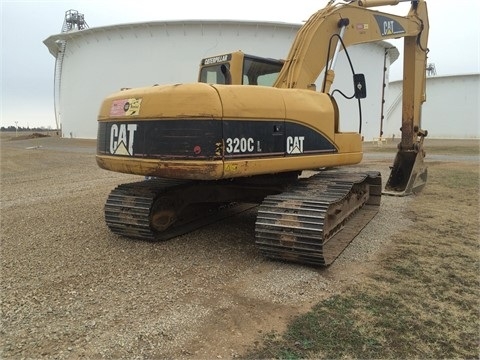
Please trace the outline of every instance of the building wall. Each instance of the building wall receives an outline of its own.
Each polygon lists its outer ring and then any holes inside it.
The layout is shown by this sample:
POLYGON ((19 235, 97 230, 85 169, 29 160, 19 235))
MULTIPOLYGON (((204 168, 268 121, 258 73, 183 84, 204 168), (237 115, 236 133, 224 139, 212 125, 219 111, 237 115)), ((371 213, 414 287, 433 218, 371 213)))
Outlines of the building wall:
MULTIPOLYGON (((348 49, 356 73, 364 73, 366 78, 367 97, 360 102, 361 118, 357 99, 347 100, 338 93, 334 93, 340 112, 340 131, 354 131, 358 132, 360 130, 365 140, 371 140, 380 135, 380 122, 382 114, 382 88, 385 80, 384 99, 388 96, 389 90, 388 86, 389 82, 388 71, 391 62, 395 61, 398 54, 396 47, 392 49, 393 57, 390 55, 385 56, 385 47, 372 44, 356 45, 348 49), (383 70, 385 65, 387 69, 384 80, 383 70)), ((337 84, 336 80, 330 90, 338 89, 342 90, 347 96, 353 95, 353 77, 348 62, 344 59, 338 65, 336 69, 336 73, 341 75, 341 79, 337 84)))
MULTIPOLYGON (((422 107, 422 128, 428 130, 428 138, 452 138, 459 139, 480 138, 480 74, 466 74, 464 75, 438 76, 427 78, 426 95, 426 101, 422 107)), ((390 95, 387 99, 387 114, 384 129, 385 137, 401 136, 399 129, 401 122, 402 104, 401 99, 403 81, 396 81, 389 84, 390 95)))
MULTIPOLYGON (((96 138, 97 114, 103 98, 123 87, 136 87, 197 81, 198 66, 201 58, 237 50, 250 54, 278 59, 286 57, 300 25, 295 24, 255 22, 223 21, 171 21, 120 25, 96 28, 54 35, 44 41, 53 56, 58 56, 56 42, 61 39, 66 41, 62 70, 58 113, 64 137, 96 138)), ((381 91, 385 48, 392 45, 385 43, 354 46, 349 50, 356 72, 366 72, 368 97, 362 101, 364 121, 363 130, 366 138, 378 133, 381 105, 381 91)), ((346 101, 335 95, 341 108, 341 130, 358 131, 358 113, 356 100, 346 101)), ((339 88, 349 96, 353 93, 351 72, 345 56, 340 55, 336 70, 337 75, 332 89, 339 88)), ((388 64, 399 56, 396 50, 388 56, 388 64)), ((321 76, 316 87, 321 89, 321 76)))

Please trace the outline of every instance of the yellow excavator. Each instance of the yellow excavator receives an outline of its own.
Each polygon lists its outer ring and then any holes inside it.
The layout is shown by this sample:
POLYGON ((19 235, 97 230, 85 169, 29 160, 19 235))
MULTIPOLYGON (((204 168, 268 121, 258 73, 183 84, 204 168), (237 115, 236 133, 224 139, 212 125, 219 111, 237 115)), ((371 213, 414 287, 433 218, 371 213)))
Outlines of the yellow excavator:
POLYGON ((339 111, 331 89, 336 61, 342 50, 348 56, 352 70, 354 96, 358 102, 367 95, 364 75, 355 73, 347 52, 350 45, 404 37, 404 63, 402 136, 384 193, 407 195, 421 190, 426 182, 427 170, 424 164, 423 140, 427 132, 421 128, 421 106, 425 99, 427 44, 429 26, 426 3, 422 0, 411 1, 411 8, 407 16, 398 16, 370 9, 377 6, 398 4, 399 0, 357 0, 339 4, 331 0, 327 6, 311 16, 300 29, 285 61, 248 55, 239 51, 205 58, 201 61, 198 83, 164 85, 121 90, 103 100, 98 119, 97 162, 102 169, 145 176, 144 181, 119 185, 109 194, 105 207, 105 222, 114 233, 128 237, 147 240, 164 240, 193 230, 207 223, 258 205, 255 229, 255 241, 261 253, 269 258, 315 265, 330 265, 378 211, 382 193, 380 172, 354 172, 337 168, 358 163, 363 159, 361 132, 341 132, 339 111), (317 90, 314 83, 323 74, 322 88, 317 90))

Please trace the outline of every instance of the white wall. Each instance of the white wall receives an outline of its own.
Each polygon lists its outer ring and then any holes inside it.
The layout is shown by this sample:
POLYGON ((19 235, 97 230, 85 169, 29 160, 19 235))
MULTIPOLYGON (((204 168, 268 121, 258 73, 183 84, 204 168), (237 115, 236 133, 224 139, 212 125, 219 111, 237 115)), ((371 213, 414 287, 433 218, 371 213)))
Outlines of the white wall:
MULTIPOLYGON (((422 107, 422 128, 428 130, 428 138, 453 138, 457 139, 480 138, 480 74, 467 74, 463 75, 427 77, 426 101, 422 107)), ((401 99, 402 89, 402 81, 396 81, 389 84, 390 93, 387 102, 388 115, 385 122, 384 131, 384 137, 392 137, 393 133, 397 137, 401 136, 400 132, 402 105, 401 99)))
MULTIPOLYGON (((348 50, 351 59, 356 73, 364 73, 366 78, 367 94, 366 99, 361 100, 362 120, 362 134, 365 140, 373 139, 375 137, 379 137, 382 108, 383 68, 384 68, 385 50, 386 42, 382 45, 374 44, 364 44, 352 46, 348 50)), ((346 100, 341 95, 336 93, 334 96, 339 106, 340 112, 340 131, 358 131, 360 120, 358 106, 358 102, 356 99, 346 100)), ((339 62, 335 70, 337 74, 341 74, 339 82, 335 81, 331 89, 339 88, 348 96, 353 95, 353 77, 346 56, 340 54, 339 62)), ((389 68, 391 62, 395 61, 398 56, 398 50, 394 49, 386 58, 386 67, 389 68)), ((388 71, 386 77, 385 97, 388 93, 388 71)))
MULTIPOLYGON (((201 59, 209 56, 239 50, 249 54, 279 59, 286 57, 300 25, 280 23, 225 21, 174 21, 170 22, 156 22, 110 26, 54 35, 44 41, 52 54, 56 56, 55 40, 67 40, 62 72, 60 94, 59 115, 64 137, 95 138, 97 129, 96 119, 101 102, 105 96, 122 88, 197 81, 198 66, 201 59)), ((389 43, 358 45, 351 48, 350 53, 356 72, 366 72, 368 98, 362 101, 364 113, 364 132, 366 139, 378 133, 381 103, 381 82, 385 47, 391 47, 389 43)), ((340 105, 342 130, 358 131, 358 114, 356 100, 351 100, 348 104, 337 96, 340 105)), ((336 69, 337 76, 332 89, 338 87, 348 95, 352 95, 352 76, 345 56, 341 54, 336 69)), ((397 53, 388 59, 396 59, 397 53)), ((321 87, 320 77, 317 88, 321 87)))

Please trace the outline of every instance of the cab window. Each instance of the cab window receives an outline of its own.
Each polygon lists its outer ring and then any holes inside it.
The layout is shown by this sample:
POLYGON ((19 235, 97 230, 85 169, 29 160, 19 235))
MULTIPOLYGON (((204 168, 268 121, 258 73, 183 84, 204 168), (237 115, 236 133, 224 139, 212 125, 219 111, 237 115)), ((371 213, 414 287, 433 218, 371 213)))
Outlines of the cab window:
POLYGON ((245 57, 243 67, 243 84, 248 85, 253 85, 272 86, 277 78, 280 71, 283 65, 282 61, 271 60, 252 57, 245 57))
POLYGON ((200 74, 199 81, 203 83, 216 84, 228 84, 232 81, 229 78, 229 73, 230 63, 224 63, 222 64, 217 64, 209 66, 202 67, 200 74))

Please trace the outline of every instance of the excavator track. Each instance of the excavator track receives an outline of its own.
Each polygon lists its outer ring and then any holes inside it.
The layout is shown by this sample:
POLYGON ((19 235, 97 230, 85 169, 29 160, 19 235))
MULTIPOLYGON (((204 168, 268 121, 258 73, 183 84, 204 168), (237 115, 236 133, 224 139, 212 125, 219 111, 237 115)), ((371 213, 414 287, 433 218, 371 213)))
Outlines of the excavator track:
POLYGON ((279 192, 278 187, 270 185, 249 184, 243 183, 237 184, 230 181, 210 182, 202 182, 166 179, 152 179, 150 180, 124 184, 117 186, 109 195, 104 208, 106 222, 111 231, 122 236, 149 241, 166 240, 187 233, 224 218, 229 217, 257 206, 266 195, 279 192))
POLYGON ((382 190, 381 177, 380 173, 375 172, 359 173, 337 172, 322 172, 300 182, 296 186, 277 195, 271 195, 265 198, 258 210, 255 232, 256 243, 262 254, 271 259, 290 261, 319 266, 325 266, 332 263, 371 219, 375 216, 379 208, 382 190))
POLYGON ((151 241, 156 240, 157 235, 154 229, 150 225, 150 214, 156 197, 161 193, 172 187, 184 185, 185 181, 165 180, 150 180, 133 183, 121 184, 111 191, 106 202, 104 211, 106 223, 112 232, 127 237, 151 241))
POLYGON ((215 203, 205 203, 193 204, 186 212, 177 204, 182 192, 192 188, 191 186, 195 182, 164 179, 156 179, 120 185, 110 193, 105 205, 105 220, 111 231, 121 236, 150 241, 166 240, 189 232, 218 220, 255 207, 258 204, 243 204, 233 203, 229 204, 215 203))

